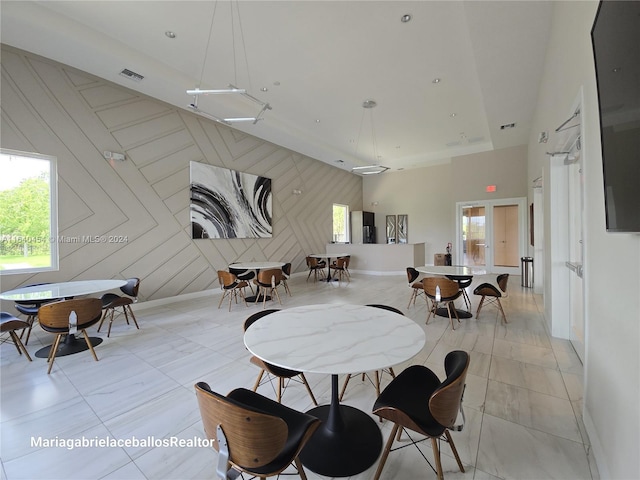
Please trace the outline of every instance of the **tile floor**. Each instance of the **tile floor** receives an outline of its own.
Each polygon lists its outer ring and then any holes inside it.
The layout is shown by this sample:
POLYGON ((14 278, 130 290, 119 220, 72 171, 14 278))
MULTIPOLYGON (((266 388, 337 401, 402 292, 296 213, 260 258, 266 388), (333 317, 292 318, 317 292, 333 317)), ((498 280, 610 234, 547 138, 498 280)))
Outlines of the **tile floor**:
MULTIPOLYGON (((31 438, 53 439, 59 445, 71 439, 118 441, 152 438, 156 442, 204 437, 193 387, 201 379, 223 394, 238 386, 251 388, 258 373, 242 343, 242 322, 261 307, 238 305, 216 309, 220 293, 213 290, 209 296, 147 308, 136 308, 140 331, 117 319, 110 337, 95 349, 100 360, 96 363, 88 352, 56 359, 51 375, 46 375, 46 361, 33 355, 53 338, 35 325, 28 349, 35 361, 27 362, 8 342, 1 347, 0 448, 1 480, 34 479, 215 479, 215 451, 210 448, 138 445, 77 448, 48 447, 31 444, 31 438)), ((492 307, 482 311, 480 319, 465 320, 452 332, 447 319, 437 317, 425 326, 426 306, 420 297, 415 307, 406 308, 410 292, 404 276, 369 276, 353 273, 351 283, 334 284, 306 282, 306 275, 296 274, 290 281, 293 297, 283 296, 282 308, 315 303, 384 303, 395 306, 423 327, 427 337, 425 349, 405 365, 396 367, 396 373, 410 363, 427 365, 443 378, 443 357, 452 349, 464 349, 472 353, 465 397, 466 427, 452 434, 467 472, 460 473, 447 445, 443 445, 443 463, 446 479, 599 479, 581 417, 582 367, 569 342, 548 337, 543 321, 542 298, 519 286, 519 277, 510 278, 508 297, 502 301, 510 322, 505 327, 492 307)), ((436 475, 413 446, 391 454, 383 472, 382 479, 436 479, 436 475)), ((343 401, 370 413, 376 395, 372 385, 353 378, 343 401)), ((283 403, 303 411, 312 405, 302 385, 292 384, 283 397, 283 403)), ((319 403, 329 403, 329 378, 307 374, 319 403)), ((376 465, 352 479, 367 480, 373 477, 376 465)), ((380 424, 385 441, 391 426, 386 422, 380 424)), ((258 391, 275 399, 267 384, 258 391)), ((428 459, 433 459, 428 442, 422 446, 428 459)), ((470 290, 479 282, 493 277, 476 276, 470 290)), ((324 478, 308 471, 309 479, 324 478)))

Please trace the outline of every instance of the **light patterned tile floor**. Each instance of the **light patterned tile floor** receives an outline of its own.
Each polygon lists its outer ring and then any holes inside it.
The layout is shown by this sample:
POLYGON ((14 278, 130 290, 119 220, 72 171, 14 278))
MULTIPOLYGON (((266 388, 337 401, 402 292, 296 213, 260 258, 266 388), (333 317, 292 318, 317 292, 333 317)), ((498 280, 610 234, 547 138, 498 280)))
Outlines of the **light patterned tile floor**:
MULTIPOLYGON (((242 321, 261 307, 238 305, 217 309, 220 291, 212 291, 208 296, 147 308, 137 305, 138 330, 119 319, 115 321, 110 339, 92 330, 91 334, 105 339, 96 349, 100 360, 96 363, 88 352, 56 359, 51 375, 46 375, 46 361, 33 355, 53 339, 36 325, 28 349, 35 361, 28 362, 9 344, 2 344, 0 378, 0 436, 1 480, 150 479, 215 479, 216 452, 209 448, 130 445, 65 449, 33 445, 31 439, 139 439, 151 437, 158 441, 174 438, 191 439, 204 436, 193 388, 195 381, 207 381, 214 390, 224 393, 241 386, 251 388, 258 373, 242 343, 242 321)), ((428 341, 422 351, 408 362, 394 368, 397 373, 410 364, 425 364, 443 378, 443 357, 454 348, 470 351, 471 361, 465 396, 466 424, 463 431, 452 433, 466 471, 461 473, 445 444, 442 452, 446 479, 598 479, 581 419, 582 365, 567 341, 549 338, 544 325, 541 298, 519 285, 519 277, 512 277, 503 305, 511 322, 503 326, 495 309, 484 308, 480 319, 470 318, 451 330, 448 319, 437 317, 425 326, 426 308, 423 298, 407 309, 410 292, 404 276, 370 276, 353 273, 351 283, 305 282, 306 274, 297 274, 289 281, 293 297, 282 295, 282 308, 319 303, 380 303, 395 306, 423 327, 428 341)), ((391 453, 381 477, 386 480, 433 479, 437 477, 414 447, 391 453)), ((343 402, 370 413, 376 395, 373 386, 354 377, 350 382, 343 402)), ((283 403, 300 410, 311 409, 312 403, 303 386, 293 383, 283 396, 283 403)), ((330 402, 330 378, 308 373, 307 377, 320 404, 330 402)), ((352 480, 370 480, 375 470, 375 465, 352 480)), ((391 425, 379 422, 385 441, 391 425)), ((275 399, 274 391, 263 385, 260 392, 275 399)), ((432 461, 429 443, 423 443, 424 454, 432 461)), ((308 471, 308 479, 326 478, 308 471)), ((489 277, 475 277, 472 287, 489 277)), ((474 312, 478 299, 471 294, 474 312)))

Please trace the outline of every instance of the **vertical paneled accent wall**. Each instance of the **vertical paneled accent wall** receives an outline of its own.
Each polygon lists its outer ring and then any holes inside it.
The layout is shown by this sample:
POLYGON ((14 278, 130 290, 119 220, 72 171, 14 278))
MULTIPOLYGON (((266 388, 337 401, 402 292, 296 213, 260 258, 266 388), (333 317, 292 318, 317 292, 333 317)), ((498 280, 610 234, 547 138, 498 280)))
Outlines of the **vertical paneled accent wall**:
POLYGON ((58 158, 59 214, 59 235, 67 237, 103 235, 127 236, 125 243, 101 244, 60 243, 60 271, 34 275, 3 275, 1 289, 6 290, 27 283, 103 278, 141 277, 141 300, 154 299, 217 288, 216 269, 224 269, 235 260, 277 260, 293 262, 293 272, 305 270, 305 254, 324 251, 332 231, 332 203, 348 204, 354 210, 362 210, 362 180, 358 176, 182 110, 58 63, 2 45, 1 144, 3 148, 53 155, 58 158), (271 178, 273 197, 273 237, 269 239, 192 240, 190 236, 189 195, 189 161, 201 162, 271 178), (126 162, 106 161, 103 151, 125 153, 126 162), (301 195, 293 195, 294 189, 303 191, 301 195))

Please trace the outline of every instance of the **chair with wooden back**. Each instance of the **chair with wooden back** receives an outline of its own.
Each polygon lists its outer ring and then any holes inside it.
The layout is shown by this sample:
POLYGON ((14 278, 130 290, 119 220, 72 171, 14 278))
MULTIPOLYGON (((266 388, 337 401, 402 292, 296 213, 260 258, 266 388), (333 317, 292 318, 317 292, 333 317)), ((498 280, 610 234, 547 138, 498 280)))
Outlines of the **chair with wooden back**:
POLYGON ((334 270, 334 273, 337 273, 339 281, 340 283, 344 277, 346 277, 348 282, 350 282, 350 276, 348 272, 348 264, 350 259, 346 257, 340 257, 335 260, 335 262, 331 264, 330 269, 334 270))
POLYGON ((475 288, 473 294, 481 296, 481 297, 476 314, 477 319, 483 306, 483 305, 492 304, 501 312, 503 322, 508 323, 505 313, 500 300, 503 296, 503 293, 506 293, 509 274, 501 274, 497 276, 496 280, 498 287, 491 283, 486 282, 479 285, 475 288))
POLYGON ((259 271, 254 282, 258 289, 256 293, 256 298, 255 303, 257 303, 261 298, 263 302, 263 308, 266 308, 266 300, 269 295, 273 300, 273 296, 277 297, 279 303, 282 304, 278 291, 278 287, 282 284, 283 274, 281 268, 276 268, 274 269, 267 269, 259 271))
POLYGON ((426 321, 427 325, 432 314, 435 315, 439 305, 444 304, 447 310, 451 326, 455 330, 452 314, 456 317, 458 323, 460 322, 454 302, 457 299, 463 294, 457 282, 444 277, 427 277, 422 280, 425 294, 431 300, 432 305, 428 312, 426 321))
POLYGON ((237 276, 230 272, 222 270, 217 270, 219 284, 223 294, 219 302, 218 310, 226 297, 229 301, 229 311, 231 311, 232 301, 238 302, 238 296, 242 299, 246 307, 247 305, 244 289, 249 285, 247 281, 239 280, 237 276))
POLYGON ((301 479, 306 480, 306 475, 298 456, 304 446, 320 424, 320 420, 315 417, 292 409, 251 391, 241 388, 231 391, 226 397, 212 391, 207 383, 199 382, 194 386, 205 433, 208 439, 213 441, 213 447, 219 452, 216 472, 219 479, 237 478, 228 476, 232 468, 240 472, 244 472, 262 479, 277 475, 294 463, 301 479))
POLYGON ((317 281, 319 276, 324 278, 324 269, 326 266, 326 262, 322 261, 321 263, 316 257, 306 256, 306 262, 309 269, 309 273, 307 279, 308 280, 313 272, 314 277, 314 281, 317 281))
MULTIPOLYGON (((0 334, 9 333, 9 339, 16 347, 16 348, 21 356, 23 352, 29 361, 33 361, 18 335, 16 334, 16 330, 22 330, 24 333, 24 329, 30 328, 30 324, 26 321, 22 320, 7 312, 0 312, 0 334)), ((6 339, 2 339, 3 344, 6 339)))
POLYGON ((136 277, 127 280, 127 283, 119 289, 126 295, 122 296, 112 293, 107 293, 101 296, 102 303, 105 313, 98 327, 98 333, 107 315, 110 314, 110 317, 107 336, 110 337, 110 334, 115 312, 119 306, 122 310, 122 314, 124 314, 127 323, 129 326, 129 314, 137 329, 139 328, 136 318, 131 307, 131 305, 137 301, 140 283, 140 279, 136 277))
POLYGON ((289 296, 292 296, 291 292, 289 288, 288 281, 291 275, 291 271, 292 265, 289 261, 288 263, 285 263, 282 267, 282 272, 283 274, 282 279, 282 283, 289 296))
POLYGON ((424 287, 422 281, 416 281, 421 274, 413 267, 407 267, 406 269, 408 284, 412 291, 409 302, 407 308, 409 308, 413 302, 414 307, 415 303, 418 296, 424 294, 424 287))
POLYGON ((50 373, 52 368, 60 341, 62 337, 70 333, 70 316, 75 313, 77 325, 77 330, 83 333, 87 344, 95 360, 98 361, 98 359, 86 329, 100 321, 103 315, 102 301, 97 298, 82 298, 84 299, 65 300, 47 304, 40 307, 38 314, 40 324, 43 330, 56 335, 55 341, 51 347, 48 358, 49 367, 47 373, 50 373))
MULTIPOLYGON (((449 430, 460 431, 464 425, 464 413, 462 409, 462 402, 469 362, 469 353, 458 350, 447 353, 444 363, 447 378, 441 382, 435 373, 425 366, 419 365, 410 366, 398 375, 384 390, 374 404, 373 413, 394 423, 381 457, 373 480, 378 480, 396 436, 399 441, 403 429, 412 431, 431 439, 436 465, 437 478, 443 480, 443 473, 440 455, 439 440, 445 441, 449 444, 461 472, 465 472, 449 430), (460 412, 462 416, 463 425, 455 425, 460 412)), ((410 442, 415 445, 420 439, 410 442)))
MULTIPOLYGON (((250 362, 261 369, 253 388, 254 393, 258 387, 268 382, 272 384, 275 379, 278 381, 277 388, 275 388, 278 403, 280 403, 285 389, 286 389, 288 381, 299 379, 300 383, 303 383, 313 402, 317 406, 317 402, 303 372, 287 369, 270 364, 255 356, 251 356, 250 362)), ((277 309, 266 309, 251 315, 246 319, 243 327, 245 331, 257 321, 265 316, 280 311, 277 309)))

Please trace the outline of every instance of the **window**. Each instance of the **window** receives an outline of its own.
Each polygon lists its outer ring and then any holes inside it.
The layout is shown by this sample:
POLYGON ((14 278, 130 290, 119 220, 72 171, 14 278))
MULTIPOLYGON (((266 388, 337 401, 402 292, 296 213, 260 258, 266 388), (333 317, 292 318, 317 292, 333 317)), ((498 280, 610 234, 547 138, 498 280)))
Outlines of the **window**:
POLYGON ((333 235, 332 240, 336 243, 345 243, 349 241, 349 208, 347 205, 333 204, 333 235))
POLYGON ((21 273, 30 273, 58 269, 57 216, 57 173, 55 157, 30 153, 0 149, 0 227, 0 274, 21 273))

